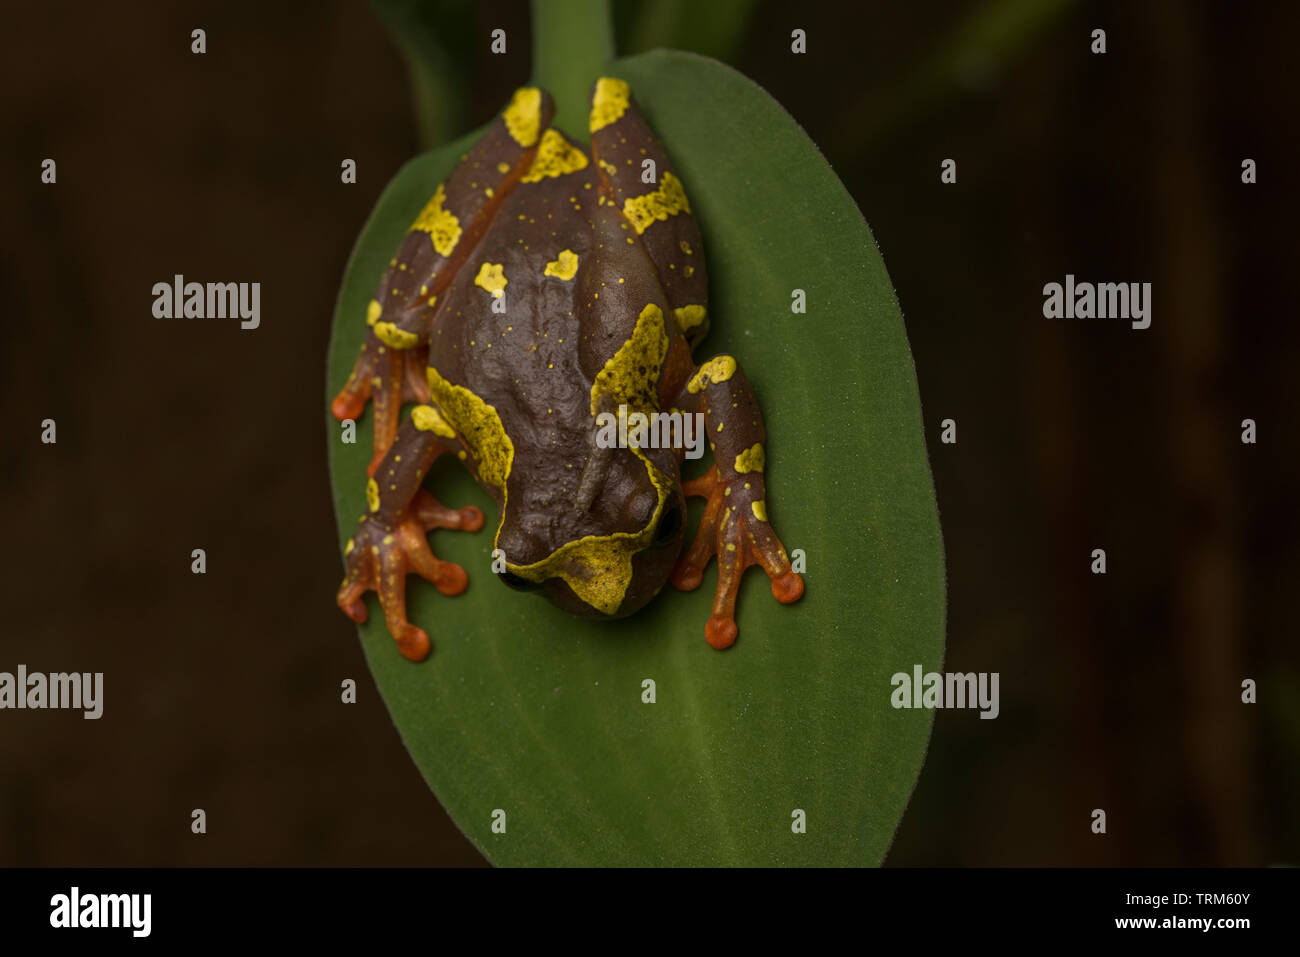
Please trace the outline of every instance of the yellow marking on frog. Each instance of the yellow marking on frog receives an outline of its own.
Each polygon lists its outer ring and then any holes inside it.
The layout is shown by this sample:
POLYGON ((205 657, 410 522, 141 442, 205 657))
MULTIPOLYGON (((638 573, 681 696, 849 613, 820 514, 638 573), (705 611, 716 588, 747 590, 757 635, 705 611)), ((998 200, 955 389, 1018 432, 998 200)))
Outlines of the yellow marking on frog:
POLYGON ((658 410, 658 385, 661 367, 667 351, 668 343, 662 310, 651 302, 644 307, 629 338, 607 362, 595 378, 591 391, 590 409, 593 416, 597 414, 602 396, 611 399, 614 407, 625 403, 631 411, 653 412, 658 410))
POLYGON ((694 267, 690 265, 686 265, 683 270, 684 277, 690 278, 694 272, 694 267))
POLYGON ((524 87, 517 90, 503 113, 503 119, 509 133, 519 145, 527 148, 532 146, 537 142, 541 116, 541 90, 533 87, 524 87))
POLYGON ((450 257, 462 233, 459 219, 452 213, 443 207, 446 197, 444 185, 439 185, 433 197, 419 215, 412 227, 412 231, 419 230, 429 233, 435 250, 444 257, 450 257))
POLYGON ((679 248, 687 255, 692 255, 693 251, 689 243, 685 240, 681 240, 679 243, 679 248))
POLYGON ((490 187, 485 187, 485 193, 488 198, 494 197, 494 190, 490 187))
POLYGON ((693 304, 674 309, 673 313, 681 333, 686 334, 703 323, 707 315, 705 307, 697 304, 693 304))
POLYGON ((375 480, 372 478, 367 481, 366 492, 367 503, 370 512, 374 512, 378 511, 380 504, 379 489, 375 480))
POLYGON ((562 280, 572 280, 576 274, 579 260, 577 255, 567 248, 559 253, 556 260, 548 262, 544 269, 544 276, 553 276, 562 280))
MULTIPOLYGON (((765 451, 762 443, 757 443, 737 455, 733 466, 735 471, 740 474, 752 472, 763 472, 765 465, 765 451)), ((746 483, 746 488, 750 487, 746 483)))
POLYGON ((656 221, 663 221, 674 215, 691 212, 681 181, 670 172, 664 172, 660 186, 655 191, 627 199, 624 204, 623 213, 639 234, 643 232, 656 221))
POLYGON ((382 312, 381 304, 376 300, 372 299, 367 308, 367 325, 372 326, 375 324, 382 312))
POLYGON ((754 515, 759 521, 767 522, 768 520, 765 505, 765 500, 758 500, 751 503, 751 508, 754 515))
POLYGON ((730 379, 737 369, 737 365, 733 357, 726 355, 722 355, 714 358, 703 364, 688 383, 688 392, 692 394, 698 393, 711 384, 724 382, 730 379))
POLYGON ((499 162, 496 167, 499 173, 503 174, 508 174, 511 169, 510 165, 504 162, 499 162))
POLYGON ((412 348, 418 344, 419 339, 417 334, 402 330, 392 322, 379 322, 374 325, 375 334, 384 342, 393 349, 402 350, 412 348))
POLYGON ((390 534, 385 536, 382 540, 382 544, 387 545, 392 545, 395 539, 393 535, 390 534))
POLYGON ((552 178, 578 171, 587 166, 587 158, 585 154, 570 144, 560 132, 549 128, 543 135, 534 160, 529 170, 520 180, 524 183, 534 183, 548 177, 552 178))
POLYGON ((603 159, 597 161, 599 166, 608 176, 613 176, 617 174, 617 168, 603 159))
POLYGON ((625 113, 629 105, 629 87, 625 81, 609 77, 602 77, 597 80, 593 96, 589 119, 589 131, 594 133, 618 121, 625 113))
MULTIPOLYGON (((513 460, 514 448, 496 409, 465 387, 451 384, 431 366, 425 370, 431 394, 446 422, 453 428, 469 451, 477 460, 479 477, 488 485, 504 493, 513 460)), ((505 509, 503 500, 502 515, 505 509)))
POLYGON ((457 453, 458 460, 465 461, 467 457, 467 453, 463 450, 459 450, 457 453))
POLYGON ((419 405, 412 410, 411 417, 413 423, 418 430, 432 432, 437 435, 448 438, 454 438, 456 434, 454 430, 446 421, 437 409, 429 405, 419 405))
POLYGON ((345 546, 345 555, 349 555, 354 549, 355 545, 354 540, 350 538, 347 542, 345 546))
POLYGON ((487 291, 495 298, 500 298, 503 294, 508 281, 504 274, 503 264, 493 264, 485 261, 481 266, 474 283, 487 291))
POLYGON ((431 308, 435 306, 438 296, 434 295, 429 297, 427 301, 427 306, 431 308))

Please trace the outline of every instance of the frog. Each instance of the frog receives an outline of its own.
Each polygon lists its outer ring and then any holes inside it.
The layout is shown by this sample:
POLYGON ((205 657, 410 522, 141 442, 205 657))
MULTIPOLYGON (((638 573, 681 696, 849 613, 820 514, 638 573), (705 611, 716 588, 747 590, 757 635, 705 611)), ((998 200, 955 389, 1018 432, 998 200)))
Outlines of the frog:
POLYGON ((406 617, 406 579, 416 573, 447 597, 462 594, 469 584, 465 568, 434 555, 427 537, 434 528, 478 532, 486 522, 481 508, 448 508, 422 484, 438 458, 454 455, 498 506, 491 573, 510 589, 535 593, 579 616, 613 620, 637 612, 670 581, 678 590, 695 590, 715 557, 719 579, 704 638, 715 650, 737 641, 736 602, 742 574, 754 564, 765 570, 778 603, 799 601, 805 589, 770 521, 765 482, 767 437, 763 417, 744 369, 732 355, 691 358, 710 327, 703 242, 681 179, 623 79, 601 76, 590 89, 589 149, 554 127, 555 101, 538 86, 521 87, 431 196, 396 249, 367 308, 365 338, 350 374, 330 405, 335 419, 355 421, 373 406, 373 456, 366 470, 366 510, 344 548, 345 573, 336 604, 357 624, 367 621, 366 592, 376 591, 389 633, 405 659, 423 661, 433 647, 427 631, 406 617), (715 462, 699 477, 683 480, 683 443, 601 442, 599 423, 634 412, 701 416, 715 462), (686 548, 686 498, 704 498, 703 515, 691 544, 686 548))

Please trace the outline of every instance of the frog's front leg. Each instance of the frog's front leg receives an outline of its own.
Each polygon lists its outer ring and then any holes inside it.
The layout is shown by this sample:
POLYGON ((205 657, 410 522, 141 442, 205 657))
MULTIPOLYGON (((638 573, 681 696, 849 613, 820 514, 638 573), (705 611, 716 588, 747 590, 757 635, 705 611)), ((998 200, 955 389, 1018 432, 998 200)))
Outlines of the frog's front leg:
POLYGON ((717 555, 719 578, 711 617, 705 628, 706 639, 713 648, 724 649, 734 643, 738 630, 734 618, 735 603, 742 574, 750 565, 760 564, 771 579, 772 595, 783 604, 797 601, 805 591, 802 578, 792 570, 787 554, 768 520, 764 474, 766 435, 762 416, 746 376, 731 356, 722 355, 700 366, 675 404, 685 412, 704 411, 707 432, 716 462, 706 475, 682 485, 686 494, 707 498, 705 512, 693 543, 675 567, 671 579, 677 588, 690 591, 698 587, 710 558, 717 555))
POLYGON ((420 662, 429 654, 430 642, 427 632, 406 620, 405 581, 407 573, 415 571, 448 596, 461 594, 467 586, 467 574, 459 564, 439 560, 430 550, 426 533, 434 527, 478 531, 485 521, 481 509, 471 506, 456 510, 445 507, 419 486, 436 456, 455 450, 454 433, 434 407, 424 404, 415 408, 367 485, 368 512, 361 519, 357 531, 345 548, 346 574, 337 596, 338 606, 358 624, 368 619, 363 594, 369 589, 377 590, 390 634, 406 658, 420 662))

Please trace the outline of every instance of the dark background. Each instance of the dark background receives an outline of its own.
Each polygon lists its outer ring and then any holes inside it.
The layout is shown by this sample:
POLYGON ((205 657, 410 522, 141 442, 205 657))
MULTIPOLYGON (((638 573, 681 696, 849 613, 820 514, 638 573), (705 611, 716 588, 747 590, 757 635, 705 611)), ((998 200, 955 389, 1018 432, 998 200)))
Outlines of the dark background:
MULTIPOLYGON (((617 12, 623 54, 650 40, 721 55, 780 99, 823 150, 869 219, 898 292, 915 356, 949 564, 948 670, 1001 672, 1002 714, 995 723, 939 711, 926 764, 889 859, 892 864, 1267 864, 1300 861, 1300 676, 1289 600, 1300 574, 1297 520, 1295 226, 1296 54, 1300 7, 1288 3, 929 2, 904 4, 758 3, 735 39, 706 36, 689 21, 628 3, 617 12), (1154 325, 1042 319, 1042 285, 1071 273, 1087 281, 1152 281, 1154 325), (1097 838, 1079 818, 1079 795, 1108 812, 1109 834, 1097 838), (940 419, 957 419, 958 445, 938 443, 940 419), (1107 549, 1109 574, 1088 573, 1091 548, 1107 549), (808 31, 809 54, 789 54, 791 28, 808 31), (1259 445, 1240 444, 1243 417, 1258 420, 1259 445), (1242 678, 1259 681, 1259 704, 1240 704, 1242 678), (1092 28, 1107 29, 1108 54, 1088 53, 1092 28), (958 160, 958 184, 940 185, 939 163, 958 160), (1239 182, 1244 157, 1258 161, 1258 185, 1239 182)), ((371 683, 354 630, 332 601, 340 577, 325 459, 324 364, 334 299, 352 243, 384 184, 420 147, 406 68, 381 19, 361 3, 152 3, 33 4, 7 9, 4 42, 4 253, 0 271, 0 481, 5 501, 0 669, 105 671, 106 719, 53 711, 0 713, 0 864, 481 864, 423 784, 371 683), (151 286, 172 276, 262 282, 262 326, 153 321, 151 286), (342 678, 358 679, 360 703, 339 704, 342 678), (192 807, 207 809, 208 836, 190 834, 192 807), (341 158, 358 161, 358 185, 339 183, 341 158), (193 547, 207 549, 208 575, 189 574, 193 547), (43 158, 58 160, 58 185, 39 183, 43 158), (207 29, 208 54, 189 53, 193 27, 207 29), (58 420, 58 445, 38 441, 45 417, 58 420)), ((487 3, 448 18, 446 42, 457 50, 440 140, 489 119, 529 74, 527 7, 487 3), (512 39, 507 57, 488 56, 488 32, 499 25, 512 39)))

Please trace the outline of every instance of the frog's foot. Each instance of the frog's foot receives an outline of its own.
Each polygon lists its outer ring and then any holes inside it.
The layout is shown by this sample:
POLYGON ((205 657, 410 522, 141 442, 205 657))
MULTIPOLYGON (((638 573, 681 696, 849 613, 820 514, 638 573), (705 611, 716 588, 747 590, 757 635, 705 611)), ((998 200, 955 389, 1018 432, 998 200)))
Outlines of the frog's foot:
POLYGON ((357 623, 364 623, 369 615, 363 596, 367 590, 377 590, 388 628, 403 656, 412 661, 421 661, 429 655, 430 641, 426 631, 407 621, 405 603, 406 575, 413 570, 432 583, 443 595, 460 595, 467 587, 468 577, 461 565, 437 559, 428 546, 427 531, 433 528, 448 528, 474 532, 482 528, 484 521, 482 510, 472 506, 456 510, 445 507, 422 488, 416 494, 410 506, 391 519, 373 513, 363 518, 353 539, 349 541, 346 552, 347 572, 337 596, 338 606, 357 623))
POLYGON ((787 604, 797 601, 804 592, 803 578, 792 570, 786 552, 767 519, 762 480, 750 475, 738 475, 726 481, 720 480, 716 465, 704 475, 682 485, 685 494, 707 498, 705 512, 693 543, 674 568, 671 582, 680 590, 692 590, 700 586, 705 568, 715 553, 718 561, 719 577, 712 614, 705 628, 706 641, 716 649, 724 649, 734 644, 738 631, 734 618, 735 603, 742 575, 752 565, 760 565, 771 579, 772 594, 779 601, 787 604))
POLYGON ((375 412, 374 433, 374 454, 366 474, 372 475, 395 438, 399 424, 401 406, 404 401, 427 403, 430 398, 425 371, 428 354, 427 345, 401 350, 392 349, 370 329, 349 378, 332 403, 331 410, 337 421, 357 420, 364 411, 367 401, 373 399, 375 412))

